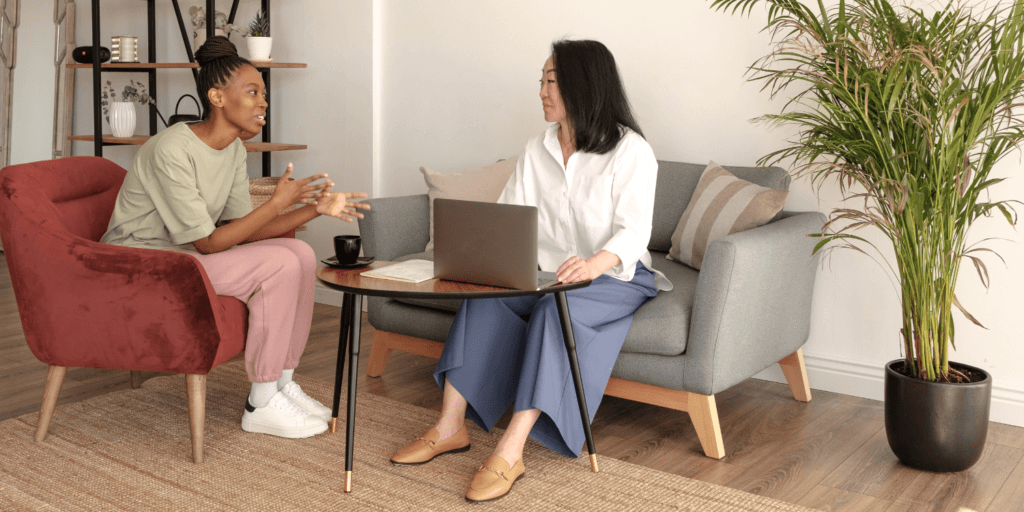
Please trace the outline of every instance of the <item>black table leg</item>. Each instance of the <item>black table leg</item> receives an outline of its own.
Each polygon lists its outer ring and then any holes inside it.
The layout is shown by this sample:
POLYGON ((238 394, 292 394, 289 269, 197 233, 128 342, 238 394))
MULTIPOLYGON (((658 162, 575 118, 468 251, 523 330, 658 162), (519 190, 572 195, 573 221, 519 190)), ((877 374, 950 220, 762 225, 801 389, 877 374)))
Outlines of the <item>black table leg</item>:
POLYGON ((555 297, 561 323, 563 338, 568 356, 576 392, 592 469, 593 472, 598 472, 598 467, 596 455, 596 449, 591 430, 591 425, 580 372, 572 327, 565 292, 556 292, 555 297))
POLYGON ((356 407, 356 396, 358 376, 358 363, 361 325, 362 295, 354 295, 350 305, 350 315, 351 335, 349 339, 349 373, 347 413, 346 425, 347 429, 346 446, 346 460, 345 464, 346 476, 345 492, 351 492, 351 481, 353 465, 355 419, 356 407))
POLYGON ((353 295, 349 293, 343 293, 343 300, 340 323, 339 340, 337 358, 332 411, 332 419, 330 420, 329 431, 332 433, 336 432, 337 419, 339 414, 342 378, 343 374, 343 368, 348 337, 351 324, 351 314, 350 309, 352 305, 352 299, 353 295))

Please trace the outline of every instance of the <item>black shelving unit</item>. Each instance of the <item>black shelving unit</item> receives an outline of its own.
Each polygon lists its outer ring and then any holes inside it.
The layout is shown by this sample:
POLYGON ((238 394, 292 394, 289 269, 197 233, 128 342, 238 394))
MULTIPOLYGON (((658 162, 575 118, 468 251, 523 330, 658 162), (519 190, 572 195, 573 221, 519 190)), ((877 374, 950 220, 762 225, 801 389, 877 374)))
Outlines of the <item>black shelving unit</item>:
MULTIPOLYGON (((93 95, 94 133, 94 150, 96 156, 103 156, 103 146, 108 145, 117 145, 113 143, 105 143, 102 139, 102 129, 101 102, 99 92, 102 88, 102 75, 103 71, 99 57, 100 51, 100 0, 92 0, 92 55, 98 57, 93 59, 93 95)), ((147 7, 148 53, 149 62, 156 62, 155 23, 155 0, 146 0, 147 7)), ((113 72, 145 72, 148 76, 148 87, 151 95, 156 98, 156 69, 141 70, 112 68, 104 71, 113 72)), ((158 128, 156 109, 155 105, 150 105, 150 135, 156 134, 158 128)))
MULTIPOLYGON (((102 72, 113 72, 146 73, 148 77, 148 85, 151 96, 158 97, 157 90, 156 69, 120 68, 103 68, 98 59, 94 59, 92 66, 93 72, 93 105, 94 123, 93 130, 94 152, 96 156, 103 156, 103 146, 124 144, 116 142, 104 142, 102 134, 102 112, 99 92, 102 87, 102 72)), ((156 43, 155 0, 146 0, 147 8, 148 62, 156 63, 156 43)), ((179 28, 190 63, 196 63, 191 43, 178 0, 171 0, 174 8, 179 28)), ((92 37, 93 55, 99 56, 100 49, 100 0, 92 0, 92 37)), ((216 15, 215 0, 206 0, 207 24, 206 22, 207 38, 213 37, 215 33, 216 15)), ((266 122, 261 131, 263 143, 271 143, 271 108, 269 100, 265 118, 266 122)), ((271 176, 271 151, 265 149, 262 153, 262 176, 271 176)), ((155 135, 158 129, 156 106, 151 104, 149 123, 150 135, 155 135)), ((260 70, 269 98, 271 90, 271 69, 265 68, 260 70)), ((237 11, 239 0, 233 0, 228 23, 233 24, 237 11)), ((261 8, 270 21, 270 0, 261 0, 261 8)), ((197 80, 199 71, 192 67, 193 78, 197 80)))

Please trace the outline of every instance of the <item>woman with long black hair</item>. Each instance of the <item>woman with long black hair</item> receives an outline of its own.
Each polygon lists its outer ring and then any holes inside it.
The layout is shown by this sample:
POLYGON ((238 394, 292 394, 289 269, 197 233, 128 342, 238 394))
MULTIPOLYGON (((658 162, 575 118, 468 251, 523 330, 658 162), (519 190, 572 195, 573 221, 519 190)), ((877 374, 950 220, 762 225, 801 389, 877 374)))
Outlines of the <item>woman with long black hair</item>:
MULTIPOLYGON (((593 280, 588 287, 567 292, 586 399, 592 419, 637 309, 660 290, 671 290, 671 283, 660 273, 650 269, 651 257, 646 248, 650 237, 658 162, 633 116, 611 53, 599 41, 559 41, 555 43, 542 71, 540 94, 546 121, 553 123, 543 134, 530 140, 498 202, 539 207, 539 261, 542 270, 555 272, 562 283, 593 280)), ((515 406, 510 424, 494 450, 474 476, 465 495, 468 501, 489 501, 504 496, 524 470, 522 451, 528 435, 555 451, 576 458, 585 440, 553 294, 501 299, 465 300, 459 309, 434 374, 443 391, 442 414, 435 426, 390 457, 394 464, 422 464, 443 453, 469 450, 466 416, 489 432, 511 403, 515 406)))

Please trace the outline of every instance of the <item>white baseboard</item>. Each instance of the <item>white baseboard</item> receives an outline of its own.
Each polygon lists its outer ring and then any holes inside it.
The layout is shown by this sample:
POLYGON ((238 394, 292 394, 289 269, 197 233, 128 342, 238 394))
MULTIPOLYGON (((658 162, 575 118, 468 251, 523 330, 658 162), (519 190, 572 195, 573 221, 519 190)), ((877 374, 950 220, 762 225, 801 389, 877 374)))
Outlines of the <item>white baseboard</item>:
MULTIPOLYGON (((315 302, 338 307, 342 306, 344 292, 327 287, 317 280, 315 290, 315 302)), ((364 312, 367 311, 367 301, 363 299, 362 308, 364 312)))
MULTIPOLYGON (((804 357, 811 389, 827 391, 880 401, 884 400, 884 375, 883 364, 876 364, 846 361, 837 359, 810 355, 805 353, 804 357)), ((1024 389, 993 383, 990 413, 990 421, 1024 427, 1024 389)), ((754 376, 754 378, 775 382, 786 383, 779 366, 775 365, 754 376)))

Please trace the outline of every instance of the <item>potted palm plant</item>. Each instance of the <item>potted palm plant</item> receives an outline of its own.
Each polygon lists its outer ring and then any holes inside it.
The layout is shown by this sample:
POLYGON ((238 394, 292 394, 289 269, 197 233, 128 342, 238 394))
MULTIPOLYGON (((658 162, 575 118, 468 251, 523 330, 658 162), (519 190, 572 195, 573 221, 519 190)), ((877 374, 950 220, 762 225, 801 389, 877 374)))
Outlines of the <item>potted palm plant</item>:
MULTIPOLYGON (((840 0, 830 8, 819 1, 813 9, 796 0, 765 0, 775 49, 750 67, 749 80, 762 81, 773 97, 787 90, 793 96, 780 113, 762 116, 761 121, 796 127, 797 137, 785 147, 762 158, 763 165, 792 160, 797 176, 810 176, 813 184, 836 179, 843 199, 863 207, 835 207, 815 249, 851 248, 865 253, 879 249, 855 230, 875 227, 891 244, 896 256, 887 268, 900 279, 903 324, 898 337, 905 357, 886 364, 885 417, 889 445, 900 460, 911 467, 935 471, 956 471, 968 468, 980 458, 987 433, 992 376, 981 369, 949 361, 949 348, 954 346, 954 308, 975 325, 982 325, 958 300, 954 291, 962 262, 972 263, 985 287, 989 285, 987 267, 978 255, 991 249, 968 244, 968 232, 977 219, 994 214, 1012 224, 1016 223, 1015 201, 992 201, 987 191, 1003 179, 990 177, 994 164, 1018 148, 1024 137, 1024 1, 996 2, 994 7, 977 9, 958 1, 931 7, 894 6, 887 0, 840 0)), ((748 12, 759 0, 712 0, 712 9, 748 12)))

